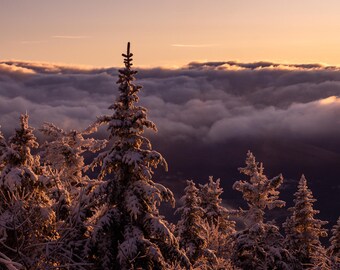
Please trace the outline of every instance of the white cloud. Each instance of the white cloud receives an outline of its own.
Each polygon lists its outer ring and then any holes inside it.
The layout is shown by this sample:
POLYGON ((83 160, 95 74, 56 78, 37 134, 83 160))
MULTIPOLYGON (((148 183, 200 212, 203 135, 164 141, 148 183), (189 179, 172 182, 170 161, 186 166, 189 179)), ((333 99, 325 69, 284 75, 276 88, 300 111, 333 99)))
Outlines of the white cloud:
MULTIPOLYGON (((340 96, 340 75, 336 68, 331 68, 314 65, 285 65, 285 69, 279 64, 263 62, 249 64, 232 62, 212 62, 210 63, 192 63, 186 68, 174 70, 160 69, 147 69, 139 71, 137 82, 145 87, 141 90, 141 104, 149 108, 149 115, 157 124, 161 135, 172 140, 194 138, 213 143, 243 136, 254 137, 270 133, 275 137, 286 136, 321 136, 315 127, 322 126, 322 135, 334 132, 340 136, 340 131, 334 130, 334 125, 340 117, 338 102, 333 102, 336 96, 340 96), (233 69, 224 69, 227 63, 233 69), (327 103, 329 106, 320 106, 327 103)), ((113 102, 117 89, 115 82, 117 71, 113 69, 96 69, 49 64, 14 61, 0 62, 0 97, 7 98, 7 102, 19 97, 23 99, 19 105, 0 107, 0 114, 5 115, 25 111, 25 100, 29 108, 34 107, 31 118, 41 119, 41 111, 46 120, 50 114, 61 124, 70 122, 82 128, 96 119, 97 114, 107 113, 107 107, 113 102), (76 109, 84 107, 84 111, 76 109)), ((4 129, 7 123, 1 123, 4 129)))

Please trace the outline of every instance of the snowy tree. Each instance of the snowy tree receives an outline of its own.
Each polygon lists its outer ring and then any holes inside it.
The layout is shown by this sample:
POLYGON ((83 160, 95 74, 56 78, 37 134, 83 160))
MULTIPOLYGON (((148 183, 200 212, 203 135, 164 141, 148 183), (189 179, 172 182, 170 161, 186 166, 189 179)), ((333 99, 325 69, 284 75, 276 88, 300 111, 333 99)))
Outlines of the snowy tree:
POLYGON ((176 210, 176 213, 182 214, 177 226, 176 231, 180 240, 180 246, 185 249, 186 253, 194 267, 200 264, 205 264, 205 257, 209 257, 207 258, 210 259, 210 264, 214 261, 216 261, 216 257, 207 247, 207 239, 206 241, 207 231, 203 221, 204 211, 202 207, 200 206, 201 202, 198 196, 198 191, 199 191, 196 187, 194 182, 188 180, 187 185, 185 189, 185 195, 180 199, 183 205, 176 210))
POLYGON ((243 195, 243 197, 247 202, 249 209, 245 213, 245 220, 248 228, 255 224, 262 223, 264 220, 265 209, 273 209, 277 207, 281 207, 285 206, 285 202, 281 200, 278 200, 279 191, 277 190, 283 182, 283 178, 281 174, 269 180, 264 173, 264 169, 263 164, 256 162, 255 156, 248 150, 246 161, 246 167, 242 168, 239 168, 239 171, 250 178, 249 181, 243 180, 234 182, 233 189, 240 191, 243 195))
POLYGON ((340 216, 337 221, 337 224, 333 226, 332 231, 332 236, 330 239, 331 245, 329 248, 329 252, 331 259, 332 265, 332 269, 340 269, 340 216))
POLYGON ((107 142, 106 140, 97 140, 93 138, 85 138, 85 136, 90 135, 96 128, 91 127, 81 132, 74 130, 67 132, 51 123, 45 123, 40 130, 44 134, 52 138, 52 140, 47 142, 43 145, 44 151, 41 153, 42 157, 42 161, 52 167, 52 169, 56 170, 63 179, 63 181, 68 189, 77 192, 77 188, 83 187, 88 185, 90 180, 83 172, 85 165, 83 156, 84 152, 90 152, 95 153, 102 149, 106 146, 107 142))
POLYGON ((248 150, 246 161, 246 167, 238 169, 239 171, 249 177, 249 181, 243 180, 234 182, 233 188, 241 192, 248 205, 248 210, 241 210, 239 214, 245 218, 246 229, 240 231, 235 234, 235 244, 233 252, 233 260, 236 266, 245 269, 298 269, 293 257, 283 246, 283 237, 280 233, 278 227, 271 223, 265 223, 264 216, 266 209, 272 209, 276 207, 283 207, 286 203, 278 199, 279 191, 277 190, 283 182, 282 174, 269 180, 264 173, 263 163, 259 164, 252 153, 248 150))
POLYGON ((56 248, 54 251, 54 257, 59 257, 59 261, 74 267, 76 264, 78 268, 83 261, 82 254, 84 242, 87 238, 85 235, 87 230, 85 221, 88 216, 88 211, 89 203, 88 198, 89 194, 96 184, 96 181, 92 180, 84 174, 85 164, 83 154, 85 152, 90 152, 94 153, 102 149, 106 146, 106 140, 99 140, 84 137, 92 133, 93 129, 89 128, 81 132, 74 130, 67 132, 51 123, 45 123, 40 130, 44 134, 52 139, 44 143, 41 154, 42 160, 45 165, 45 173, 47 178, 50 196, 54 199, 54 209, 56 213, 58 224, 57 230, 60 236, 56 244, 56 248))
POLYGON ((52 202, 47 195, 41 171, 39 160, 39 156, 35 156, 31 154, 31 149, 39 147, 33 132, 33 128, 28 125, 28 114, 21 115, 20 121, 21 127, 15 131, 15 135, 9 138, 8 142, 2 140, 0 161, 4 166, 0 176, 0 254, 4 254, 1 260, 13 261, 24 265, 26 269, 31 269, 46 268, 46 258, 45 250, 48 250, 48 246, 57 236, 55 229, 55 214, 51 206, 52 202))
POLYGON ((201 203, 200 204, 204 211, 204 215, 203 218, 207 220, 209 224, 219 226, 221 230, 226 230, 230 232, 228 233, 233 233, 235 226, 235 222, 228 220, 229 218, 230 211, 222 205, 222 199, 219 197, 223 194, 223 190, 220 186, 220 179, 214 180, 212 176, 209 177, 209 182, 203 185, 199 184, 199 192, 198 194, 200 198, 201 203))
POLYGON ((108 124, 109 138, 111 145, 110 149, 98 155, 91 166, 100 165, 100 171, 99 178, 104 180, 96 190, 94 194, 99 204, 95 215, 92 219, 93 224, 92 241, 89 247, 90 256, 100 269, 135 269, 139 268, 146 269, 166 269, 167 265, 179 261, 189 269, 190 264, 184 253, 180 250, 177 239, 169 229, 167 223, 159 213, 158 207, 163 200, 174 204, 174 198, 172 192, 162 185, 152 181, 153 169, 160 165, 167 166, 165 161, 161 154, 153 150, 150 142, 143 134, 145 129, 151 129, 156 130, 155 124, 147 119, 147 112, 145 108, 136 105, 141 87, 133 84, 134 75, 138 72, 132 69, 132 55, 128 42, 127 53, 123 55, 125 68, 119 71, 119 78, 117 82, 120 93, 114 104, 108 108, 114 110, 113 114, 98 117, 97 125, 108 124))
POLYGON ((207 239, 209 249, 214 250, 218 257, 226 259, 230 257, 230 253, 233 247, 232 238, 231 236, 235 233, 235 222, 229 219, 230 211, 222 205, 222 199, 219 197, 223 194, 223 190, 220 186, 220 179, 214 180, 212 176, 209 177, 209 182, 203 185, 199 184, 199 191, 200 205, 203 209, 203 218, 206 222, 206 226, 208 235, 207 239))
POLYGON ((313 203, 317 200, 314 199, 311 191, 307 185, 307 180, 303 174, 300 180, 297 191, 295 194, 295 206, 288 209, 292 214, 283 225, 286 233, 286 243, 287 247, 291 252, 301 263, 305 269, 313 268, 326 269, 328 268, 328 262, 325 249, 320 242, 320 237, 327 237, 327 231, 321 227, 329 222, 316 219, 313 217, 320 212, 313 209, 313 203))

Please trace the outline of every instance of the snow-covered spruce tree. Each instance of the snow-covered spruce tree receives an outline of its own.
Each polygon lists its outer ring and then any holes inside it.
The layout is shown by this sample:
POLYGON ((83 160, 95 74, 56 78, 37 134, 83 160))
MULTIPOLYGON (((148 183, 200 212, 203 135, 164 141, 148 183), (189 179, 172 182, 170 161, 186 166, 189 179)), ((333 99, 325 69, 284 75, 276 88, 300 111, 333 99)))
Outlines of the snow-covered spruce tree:
POLYGON ((248 210, 241 210, 240 215, 244 217, 246 228, 240 231, 235 234, 235 243, 233 253, 233 260, 235 265, 243 269, 298 269, 298 265, 295 265, 294 259, 288 251, 283 247, 283 236, 279 233, 279 228, 271 223, 265 223, 264 216, 266 208, 270 210, 277 207, 283 207, 285 202, 278 199, 279 191, 277 190, 283 182, 282 174, 269 180, 264 173, 263 165, 255 161, 255 156, 248 150, 246 161, 246 167, 238 169, 239 171, 251 179, 247 180, 236 181, 233 186, 234 189, 242 192, 244 198, 247 202, 248 206, 248 210))
POLYGON ((223 194, 223 190, 220 186, 220 179, 214 180, 212 176, 209 177, 209 182, 203 185, 199 184, 199 191, 200 205, 203 209, 203 218, 206 222, 207 231, 208 235, 208 248, 214 251, 218 257, 226 259, 230 259, 230 253, 233 248, 232 236, 235 232, 235 222, 230 220, 230 211, 222 205, 222 199, 219 197, 223 194))
POLYGON ((277 190, 283 182, 283 178, 281 174, 269 180, 264 173, 264 168, 262 162, 260 165, 256 160, 254 155, 248 150, 246 161, 246 167, 243 168, 239 168, 240 173, 244 174, 250 178, 248 182, 247 180, 236 181, 233 186, 233 189, 240 191, 243 195, 243 197, 247 202, 249 209, 245 213, 245 221, 248 228, 249 228, 255 224, 263 223, 264 219, 265 209, 269 209, 270 210, 277 207, 281 207, 285 206, 285 202, 281 200, 278 200, 279 191, 277 190))
POLYGON ((207 248, 207 243, 206 239, 207 233, 203 218, 204 214, 204 209, 200 206, 201 202, 198 196, 199 191, 195 184, 192 180, 187 180, 187 185, 185 189, 185 193, 181 200, 182 206, 177 209, 175 213, 179 213, 181 217, 176 227, 176 233, 179 238, 181 248, 184 248, 192 264, 195 268, 201 265, 201 267, 206 266, 210 264, 211 268, 215 262, 216 264, 216 258, 212 251, 207 248))
POLYGON ((162 185, 152 181, 153 169, 160 165, 167 166, 165 161, 161 154, 153 150, 150 141, 143 136, 144 130, 149 129, 156 130, 155 124, 147 119, 146 109, 140 106, 135 106, 139 99, 137 95, 142 86, 133 85, 134 75, 138 72, 132 69, 132 55, 128 42, 127 53, 123 55, 125 68, 119 71, 119 78, 117 82, 120 93, 114 104, 108 108, 114 110, 113 114, 98 117, 97 124, 107 124, 110 134, 109 138, 111 145, 110 149, 98 155, 91 166, 100 165, 99 179, 104 179, 95 191, 95 195, 99 206, 93 219, 94 223, 91 242, 89 249, 90 256, 98 269, 166 269, 170 264, 179 262, 187 268, 190 268, 189 260, 179 248, 178 240, 169 229, 168 224, 159 213, 158 207, 163 200, 174 204, 175 200, 171 191, 162 185))
POLYGON ((290 251, 302 264, 303 268, 308 269, 313 268, 328 269, 328 261, 325 250, 320 241, 320 237, 326 237, 327 235, 326 229, 323 229, 322 226, 328 223, 328 222, 313 218, 319 211, 313 209, 313 203, 317 200, 314 199, 311 191, 307 185, 307 180, 303 174, 300 180, 297 191, 294 195, 295 199, 294 198, 295 206, 288 209, 292 214, 283 225, 286 233, 286 246, 290 251))
POLYGON ((332 236, 330 239, 331 246, 329 248, 329 254, 331 259, 332 265, 332 269, 340 269, 340 216, 337 221, 337 224, 334 225, 332 229, 332 236))
POLYGON ((94 153, 102 149, 106 146, 106 140, 97 140, 93 138, 85 138, 84 136, 91 134, 93 130, 89 128, 81 132, 74 130, 67 132, 51 123, 45 123, 40 130, 45 135, 52 139, 44 143, 41 155, 41 159, 45 166, 45 173, 47 177, 47 182, 46 184, 49 188, 49 194, 54 202, 53 207, 55 211, 58 223, 57 230, 60 236, 55 245, 51 255, 63 264, 67 264, 71 267, 79 267, 84 263, 83 254, 84 246, 86 239, 86 226, 85 221, 89 214, 88 212, 89 202, 88 200, 89 194, 96 184, 96 181, 92 180, 84 174, 85 165, 84 160, 83 153, 88 151, 94 153))
POLYGON ((21 127, 15 131, 15 135, 9 138, 8 142, 2 141, 0 162, 5 166, 0 175, 0 253, 5 255, 9 259, 23 265, 27 269, 47 269, 46 252, 48 246, 57 236, 55 229, 55 214, 52 208, 52 203, 46 193, 46 189, 42 178, 39 157, 31 154, 31 149, 39 146, 33 133, 33 129, 28 124, 28 114, 21 115, 20 121, 21 127))

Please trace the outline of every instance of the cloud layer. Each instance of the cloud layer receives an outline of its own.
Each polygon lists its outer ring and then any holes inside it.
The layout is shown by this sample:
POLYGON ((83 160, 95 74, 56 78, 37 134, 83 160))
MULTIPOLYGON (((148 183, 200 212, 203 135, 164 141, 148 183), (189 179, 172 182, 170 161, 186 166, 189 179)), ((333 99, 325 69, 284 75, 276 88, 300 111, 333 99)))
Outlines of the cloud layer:
MULTIPOLYGON (((140 96, 140 103, 149 109, 149 118, 157 124, 159 132, 153 139, 159 150, 163 151, 170 164, 170 173, 165 180, 171 185, 170 180, 194 177, 199 181, 205 181, 208 175, 212 174, 226 179, 225 185, 226 195, 233 196, 229 189, 235 178, 240 177, 237 172, 237 167, 242 166, 247 148, 253 150, 260 160, 264 161, 270 175, 282 172, 288 177, 297 180, 303 172, 310 178, 316 194, 322 196, 329 192, 329 198, 335 199, 340 187, 338 176, 340 172, 340 94, 340 72, 338 67, 323 66, 318 64, 298 65, 277 64, 268 62, 240 63, 230 61, 225 62, 191 63, 185 67, 177 69, 165 69, 159 68, 139 70, 136 83, 143 86, 140 96)), ((53 122, 64 128, 84 128, 95 120, 97 116, 108 113, 107 107, 114 101, 117 90, 117 68, 92 68, 14 61, 2 61, 0 65, 0 122, 3 133, 10 134, 17 125, 19 114, 28 111, 32 125, 38 127, 45 121, 53 122)), ((334 215, 336 211, 329 209, 331 203, 321 202, 319 206, 325 206, 324 215, 328 217, 334 215)), ((172 189, 180 191, 178 182, 174 181, 172 189)), ((290 188, 295 188, 296 181, 292 181, 290 188)), ((340 204, 333 202, 339 210, 340 204)))

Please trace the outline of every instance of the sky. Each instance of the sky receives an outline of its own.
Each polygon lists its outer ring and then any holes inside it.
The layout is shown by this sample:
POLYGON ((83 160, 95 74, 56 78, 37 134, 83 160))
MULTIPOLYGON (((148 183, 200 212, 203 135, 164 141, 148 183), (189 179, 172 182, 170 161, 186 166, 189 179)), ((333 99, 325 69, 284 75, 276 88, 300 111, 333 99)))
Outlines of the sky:
POLYGON ((301 0, 297 1, 247 0, 232 1, 228 0, 176 0, 170 1, 148 0, 138 1, 94 0, 35 0, 31 1, 9 0, 0 0, 1 49, 0 60, 25 60, 87 65, 88 66, 120 66, 120 52, 124 50, 127 41, 131 41, 135 55, 135 64, 139 66, 181 66, 193 61, 217 61, 237 60, 243 62, 249 62, 263 60, 283 63, 325 63, 333 65, 340 64, 340 19, 338 15, 340 8, 340 2, 336 0, 301 0))
MULTIPOLYGON (((162 153, 170 165, 168 173, 157 171, 154 178, 172 189, 177 199, 182 195, 186 178, 202 184, 207 181, 210 175, 221 179, 224 202, 231 207, 245 206, 240 194, 232 189, 232 183, 242 178, 237 169, 244 165, 247 150, 251 150, 259 161, 264 161, 265 173, 271 178, 282 172, 285 180, 280 196, 291 206, 298 180, 304 173, 316 198, 316 209, 321 210, 320 217, 334 224, 339 215, 340 135, 340 15, 340 2, 328 0, 271 1, 185 0, 162 1, 146 0, 140 1, 78 0, 66 1, 34 0, 30 1, 0 0, 0 128, 7 138, 18 125, 20 113, 29 112, 31 123, 41 143, 44 139, 38 129, 44 121, 52 122, 64 129, 84 129, 99 116, 107 113, 117 94, 117 68, 122 66, 121 54, 125 51, 127 42, 131 41, 135 67, 139 67, 136 83, 143 86, 140 96, 140 104, 148 109, 148 117, 157 124, 158 134, 148 133, 155 149, 162 153)), ((102 130, 94 136, 105 137, 106 132, 102 130)))

